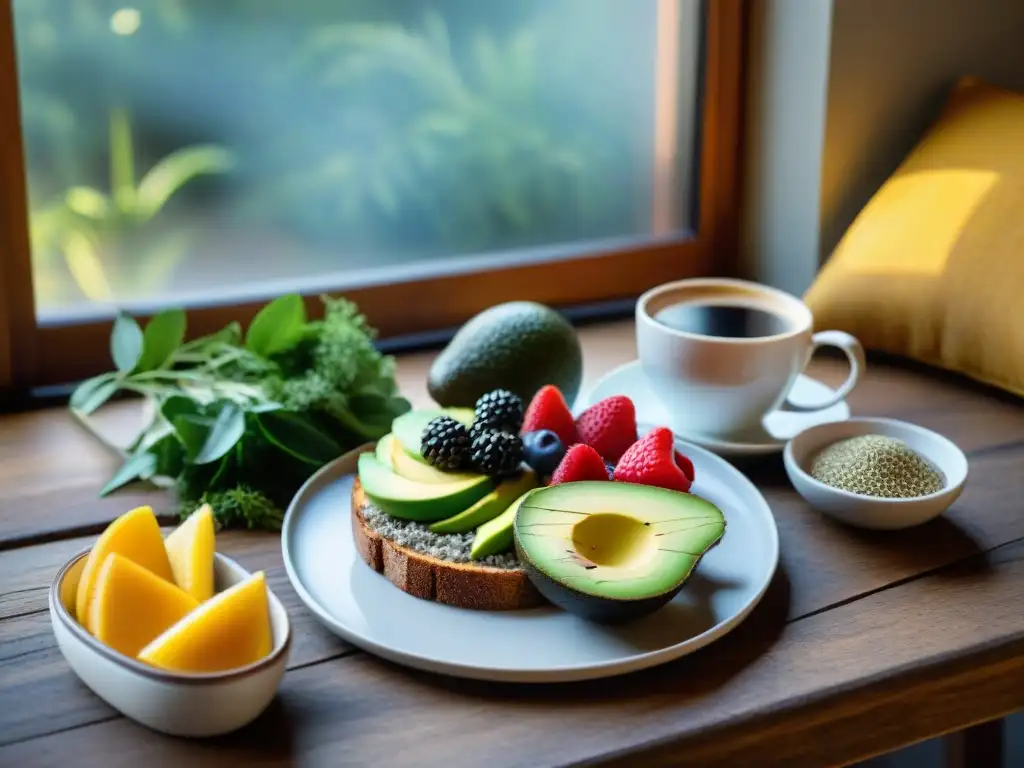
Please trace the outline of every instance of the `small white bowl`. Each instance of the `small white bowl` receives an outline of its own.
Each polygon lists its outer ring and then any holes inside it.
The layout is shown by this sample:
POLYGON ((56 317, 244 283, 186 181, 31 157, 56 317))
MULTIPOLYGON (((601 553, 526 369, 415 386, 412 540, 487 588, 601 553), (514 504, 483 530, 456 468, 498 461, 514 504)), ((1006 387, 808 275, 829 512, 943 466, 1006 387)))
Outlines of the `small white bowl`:
POLYGON ((852 418, 847 420, 820 424, 803 431, 789 441, 784 450, 784 464, 790 480, 802 497, 813 507, 823 513, 850 525, 877 530, 898 530, 922 524, 942 514, 959 497, 968 474, 968 462, 963 452, 948 439, 928 429, 899 420, 883 418, 852 418), (820 450, 837 441, 866 434, 878 434, 900 440, 927 459, 944 475, 945 485, 941 490, 928 495, 910 498, 880 498, 857 494, 829 486, 813 478, 808 472, 810 463, 820 450))
MULTIPOLYGON (((172 673, 154 668, 116 651, 98 641, 81 626, 73 615, 77 587, 88 554, 87 550, 78 554, 62 566, 49 590, 49 613, 59 649, 76 675, 98 696, 127 717, 160 732, 177 736, 202 737, 224 734, 246 725, 262 713, 274 698, 285 671, 291 643, 290 623, 286 611, 278 598, 267 588, 274 648, 268 656, 250 665, 221 673, 203 674, 172 673)), ((231 559, 217 553, 215 557, 215 588, 218 593, 251 575, 231 559)))

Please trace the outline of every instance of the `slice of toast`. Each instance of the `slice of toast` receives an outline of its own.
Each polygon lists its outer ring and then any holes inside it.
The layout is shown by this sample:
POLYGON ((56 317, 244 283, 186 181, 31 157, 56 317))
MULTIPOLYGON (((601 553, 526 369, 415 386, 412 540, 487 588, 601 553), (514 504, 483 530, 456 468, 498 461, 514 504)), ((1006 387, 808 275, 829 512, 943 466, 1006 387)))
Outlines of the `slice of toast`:
POLYGON ((370 527, 362 514, 368 501, 357 477, 352 490, 352 525, 357 550, 364 561, 400 589, 414 596, 462 608, 481 610, 513 610, 535 607, 546 602, 529 580, 522 568, 506 569, 472 563, 454 563, 423 554, 392 542, 370 527))

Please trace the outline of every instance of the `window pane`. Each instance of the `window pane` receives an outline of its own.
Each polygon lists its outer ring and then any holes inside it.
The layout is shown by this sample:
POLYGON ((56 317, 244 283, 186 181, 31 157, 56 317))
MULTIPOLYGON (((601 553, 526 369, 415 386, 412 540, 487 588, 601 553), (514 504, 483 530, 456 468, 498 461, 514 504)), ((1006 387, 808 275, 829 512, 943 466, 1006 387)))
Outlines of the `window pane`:
POLYGON ((687 235, 692 216, 700 31, 700 0, 289 0, 15 0, 15 14, 37 301, 44 318, 109 307, 109 303, 202 301, 461 268, 567 256, 602 247, 687 235))

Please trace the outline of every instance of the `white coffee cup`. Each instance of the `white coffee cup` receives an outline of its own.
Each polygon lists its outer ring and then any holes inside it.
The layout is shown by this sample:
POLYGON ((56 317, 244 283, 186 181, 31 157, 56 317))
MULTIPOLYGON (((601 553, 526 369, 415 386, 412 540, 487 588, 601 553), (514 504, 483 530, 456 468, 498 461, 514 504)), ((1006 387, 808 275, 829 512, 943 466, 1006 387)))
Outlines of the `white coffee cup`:
POLYGON ((697 278, 663 284, 647 291, 637 301, 635 312, 639 361, 652 389, 672 417, 674 429, 725 439, 758 431, 765 416, 781 408, 794 411, 815 411, 830 407, 847 396, 856 385, 866 363, 862 346, 853 336, 837 330, 814 332, 812 312, 801 300, 785 292, 753 282, 723 278, 697 278), (772 328, 766 335, 748 336, 711 335, 668 325, 656 318, 667 308, 693 304, 747 308, 769 312, 772 328), (793 385, 818 347, 828 345, 840 348, 849 360, 850 374, 842 386, 825 402, 794 403, 788 399, 793 385))

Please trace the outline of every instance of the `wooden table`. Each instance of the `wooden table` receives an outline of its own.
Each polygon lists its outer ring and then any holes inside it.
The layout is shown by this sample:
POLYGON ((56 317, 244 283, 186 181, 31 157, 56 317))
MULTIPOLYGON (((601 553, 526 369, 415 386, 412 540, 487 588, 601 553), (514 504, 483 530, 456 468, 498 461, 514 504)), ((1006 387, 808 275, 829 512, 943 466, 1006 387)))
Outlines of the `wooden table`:
MULTIPOLYGON (((0 417, 0 765, 297 765, 531 766, 572 764, 773 766, 838 765, 1002 716, 1024 705, 1024 408, 1020 402, 933 372, 873 361, 866 379, 849 400, 854 414, 894 415, 933 428, 954 439, 971 457, 970 481, 961 498, 944 518, 913 531, 878 535, 841 527, 811 511, 787 484, 778 457, 739 465, 762 488, 776 515, 781 537, 781 566, 766 598, 742 626, 721 641, 679 662, 614 680, 540 687, 472 683, 410 671, 358 651, 322 629, 300 603, 284 575, 277 535, 248 532, 222 533, 218 547, 251 569, 264 568, 290 611, 296 635, 289 668, 276 702, 255 724, 233 735, 204 742, 165 738, 125 720, 78 683, 54 644, 46 608, 47 588, 60 563, 88 544, 110 519, 142 501, 167 509, 167 498, 135 490, 100 501, 95 494, 116 464, 59 409, 0 417)), ((635 356, 631 323, 585 328, 586 381, 635 356)), ((407 356, 400 361, 401 387, 414 402, 427 402, 422 377, 432 355, 407 356)), ((109 428, 128 434, 138 417, 132 404, 112 406, 104 416, 109 428)), ((842 363, 827 359, 814 362, 812 375, 835 385, 846 375, 842 363)), ((961 757, 974 768, 987 764, 976 744, 961 742, 961 757)))

